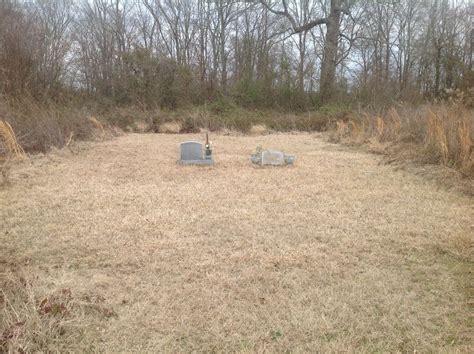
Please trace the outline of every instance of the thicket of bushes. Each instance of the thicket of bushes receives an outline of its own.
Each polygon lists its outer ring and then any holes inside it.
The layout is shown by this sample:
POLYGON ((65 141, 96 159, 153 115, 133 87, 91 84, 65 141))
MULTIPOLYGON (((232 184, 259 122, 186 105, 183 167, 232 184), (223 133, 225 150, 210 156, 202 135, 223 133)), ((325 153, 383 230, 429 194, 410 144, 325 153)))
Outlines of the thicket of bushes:
MULTIPOLYGON (((58 147, 64 146, 70 139, 79 140, 86 140, 92 138, 94 134, 95 125, 89 118, 88 112, 72 104, 60 104, 52 102, 47 102, 38 103, 36 100, 23 98, 19 100, 10 99, 8 100, 0 100, 0 117, 11 124, 20 145, 28 152, 44 152, 53 146, 58 147)), ((0 146, 0 153, 2 149, 0 146)))
MULTIPOLYGON (((243 108, 228 98, 222 98, 208 104, 177 109, 149 109, 134 105, 118 107, 104 101, 85 104, 80 100, 65 100, 61 103, 49 101, 40 104, 34 99, 0 99, 0 116, 11 124, 19 143, 26 152, 47 151, 51 146, 61 147, 73 140, 84 140, 103 135, 103 129, 117 127, 124 131, 166 133, 193 133, 203 131, 231 130, 248 133, 275 131, 321 131, 330 130, 332 139, 338 142, 362 144, 377 144, 389 153, 397 152, 397 156, 426 163, 441 164, 454 168, 467 176, 474 176, 474 111, 469 106, 469 101, 458 93, 456 100, 448 100, 443 103, 413 106, 402 103, 388 108, 371 108, 361 109, 341 104, 325 105, 314 111, 292 113, 273 110, 254 110, 243 108)), ((5 149, 0 143, 0 154, 6 155, 5 149)))

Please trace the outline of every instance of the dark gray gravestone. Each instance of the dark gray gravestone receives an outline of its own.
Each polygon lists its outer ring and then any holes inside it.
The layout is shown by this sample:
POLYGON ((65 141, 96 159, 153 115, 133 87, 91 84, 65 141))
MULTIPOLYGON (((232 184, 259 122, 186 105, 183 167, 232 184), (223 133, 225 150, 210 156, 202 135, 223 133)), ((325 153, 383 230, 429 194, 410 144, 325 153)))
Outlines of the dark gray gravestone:
POLYGON ((193 141, 186 142, 181 143, 180 150, 181 154, 180 159, 178 162, 180 164, 188 164, 205 165, 209 165, 213 164, 213 159, 203 159, 203 146, 201 143, 193 141))
POLYGON ((199 160, 203 159, 203 146, 200 142, 191 141, 187 142, 181 143, 181 161, 195 160, 199 160))

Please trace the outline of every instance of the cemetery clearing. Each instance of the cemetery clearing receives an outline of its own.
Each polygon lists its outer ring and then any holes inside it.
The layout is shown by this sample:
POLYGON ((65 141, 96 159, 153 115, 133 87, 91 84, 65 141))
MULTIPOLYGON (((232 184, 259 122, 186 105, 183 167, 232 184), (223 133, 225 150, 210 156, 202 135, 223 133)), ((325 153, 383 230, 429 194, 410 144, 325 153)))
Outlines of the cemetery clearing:
POLYGON ((472 304, 469 299, 474 206, 472 198, 442 188, 422 177, 381 163, 380 157, 325 142, 320 134, 290 133, 260 136, 212 135, 215 166, 182 166, 177 164, 179 144, 187 140, 202 140, 202 135, 129 134, 70 152, 63 149, 22 164, 12 171, 12 186, 0 190, 1 296, 0 348, 52 351, 176 351, 315 351, 428 352, 440 350, 472 351, 472 304), (257 144, 297 155, 294 166, 259 168, 248 160, 257 144))

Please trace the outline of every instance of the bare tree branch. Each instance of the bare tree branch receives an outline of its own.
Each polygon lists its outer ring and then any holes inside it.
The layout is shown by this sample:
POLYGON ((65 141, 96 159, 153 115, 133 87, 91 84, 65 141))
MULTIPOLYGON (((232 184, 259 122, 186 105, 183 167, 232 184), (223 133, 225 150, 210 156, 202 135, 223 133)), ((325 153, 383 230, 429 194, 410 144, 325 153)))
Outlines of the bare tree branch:
POLYGON ((302 25, 298 25, 296 21, 293 16, 289 13, 288 9, 287 0, 282 0, 282 5, 285 11, 276 10, 269 5, 266 0, 259 0, 262 5, 269 11, 277 15, 283 16, 287 18, 290 22, 294 33, 299 33, 308 31, 317 26, 323 24, 327 24, 327 18, 319 18, 302 25))

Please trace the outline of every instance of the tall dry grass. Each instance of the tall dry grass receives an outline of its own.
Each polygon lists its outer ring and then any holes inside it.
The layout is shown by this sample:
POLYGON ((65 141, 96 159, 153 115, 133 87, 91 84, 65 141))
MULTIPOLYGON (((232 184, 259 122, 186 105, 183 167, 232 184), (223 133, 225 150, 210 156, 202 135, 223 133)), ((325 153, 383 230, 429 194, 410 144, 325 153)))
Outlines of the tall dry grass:
POLYGON ((14 157, 22 158, 27 157, 23 149, 18 142, 16 135, 14 131, 9 122, 5 121, 0 121, 0 156, 5 158, 14 157))
POLYGON ((424 163, 439 164, 455 169, 465 176, 474 177, 474 153, 473 148, 474 126, 474 111, 457 104, 441 104, 437 105, 428 105, 416 108, 401 106, 390 109, 383 114, 358 113, 345 120, 339 120, 332 130, 331 137, 333 141, 350 143, 367 144, 378 147, 378 152, 389 153, 396 152, 400 156, 417 160, 424 163))
POLYGON ((22 160, 26 158, 27 156, 25 152, 18 142, 16 135, 14 131, 9 122, 5 121, 0 121, 0 174, 2 178, 0 184, 9 184, 9 176, 10 162, 17 159, 22 160))
POLYGON ((21 99, 7 99, 0 97, 0 117, 9 123, 11 128, 16 134, 16 140, 18 144, 24 151, 31 152, 44 152, 48 150, 52 147, 62 147, 69 144, 73 140, 87 140, 104 136, 106 132, 106 128, 100 120, 92 116, 90 110, 74 102, 66 103, 44 102, 40 103, 32 98, 24 97, 21 99))
POLYGON ((2 288, 1 295, 2 305, 0 308, 1 319, 0 324, 0 350, 3 352, 26 352, 47 350, 53 346, 65 331, 65 327, 70 309, 70 294, 65 290, 50 297, 38 298, 33 289, 32 285, 23 277, 14 276, 13 274, 2 274, 0 281, 2 288))

